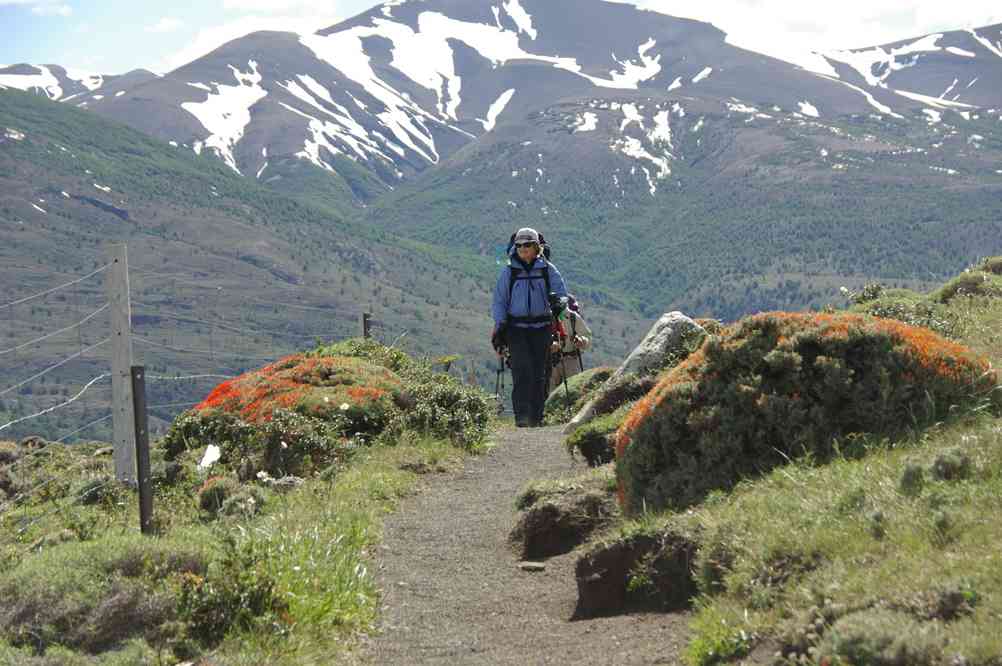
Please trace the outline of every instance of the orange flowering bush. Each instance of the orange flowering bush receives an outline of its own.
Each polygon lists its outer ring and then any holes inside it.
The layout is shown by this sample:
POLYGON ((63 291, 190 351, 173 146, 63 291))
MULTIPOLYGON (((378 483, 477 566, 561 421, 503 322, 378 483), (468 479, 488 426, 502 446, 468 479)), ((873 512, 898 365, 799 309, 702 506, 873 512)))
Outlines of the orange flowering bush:
POLYGON ((398 405, 407 401, 400 379, 387 368, 359 358, 297 354, 220 384, 196 407, 175 420, 162 442, 167 459, 174 459, 189 450, 196 450, 211 444, 221 447, 219 462, 237 471, 244 481, 263 471, 273 476, 310 474, 331 464, 343 462, 357 443, 379 435, 400 411, 398 405))
POLYGON ((387 368, 356 358, 337 356, 321 357, 298 354, 287 357, 258 370, 247 373, 217 386, 195 410, 217 409, 237 415, 247 423, 258 424, 269 421, 277 410, 283 409, 326 420, 337 416, 360 422, 364 418, 372 423, 363 428, 368 431, 386 420, 395 400, 399 400, 402 385, 398 377, 387 368))
POLYGON ((852 314, 770 313, 749 317, 723 330, 661 379, 656 387, 635 405, 616 434, 617 473, 626 510, 689 506, 711 490, 730 487, 742 477, 758 474, 805 454, 821 461, 833 456, 836 440, 850 433, 895 434, 942 419, 953 409, 991 399, 1000 407, 997 375, 986 360, 928 330, 893 321, 852 314))

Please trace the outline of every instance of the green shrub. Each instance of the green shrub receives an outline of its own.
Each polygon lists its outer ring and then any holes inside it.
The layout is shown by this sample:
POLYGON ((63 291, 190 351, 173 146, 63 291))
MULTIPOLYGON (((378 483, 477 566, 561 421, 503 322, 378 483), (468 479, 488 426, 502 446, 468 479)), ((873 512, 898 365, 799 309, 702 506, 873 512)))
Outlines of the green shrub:
POLYGON ((254 540, 249 540, 239 544, 232 536, 226 536, 223 543, 224 551, 221 557, 213 562, 205 576, 191 575, 181 578, 180 615, 189 626, 188 633, 204 646, 211 647, 219 643, 231 627, 249 630, 274 620, 287 606, 276 594, 276 585, 268 571, 266 558, 258 556, 254 540))
POLYGON ((70 493, 75 498, 78 503, 86 505, 91 505, 99 503, 107 498, 115 496, 118 490, 114 481, 114 477, 108 476, 99 476, 80 481, 73 486, 70 493))
POLYGON ((980 270, 969 270, 952 279, 932 295, 935 301, 942 303, 948 303, 957 295, 972 296, 1002 297, 1002 281, 996 275, 980 270))
POLYGON ((494 399, 477 387, 468 386, 450 375, 434 371, 429 362, 415 360, 399 349, 388 347, 370 339, 352 339, 316 349, 312 354, 320 357, 337 356, 360 359, 383 367, 399 376, 403 383, 400 401, 402 409, 391 419, 387 432, 390 440, 404 429, 412 429, 438 437, 443 437, 464 448, 474 448, 485 440, 495 407, 494 399))
POLYGON ((986 258, 979 267, 980 270, 986 273, 1002 276, 1002 256, 996 256, 987 258, 986 258))
POLYGON ((987 361, 929 331, 890 320, 872 319, 856 315, 772 313, 746 318, 717 338, 711 338, 701 349, 663 377, 658 386, 634 406, 617 435, 617 469, 628 511, 689 505, 716 488, 728 488, 745 476, 753 476, 803 455, 822 462, 836 453, 833 442, 853 432, 892 435, 948 417, 957 406, 981 405, 998 381, 987 361))
POLYGON ((922 466, 913 461, 906 463, 902 471, 899 481, 898 488, 901 493, 907 496, 916 496, 920 494, 924 486, 925 478, 925 471, 922 466))
POLYGON ((211 444, 218 446, 224 453, 233 445, 249 440, 255 431, 254 427, 241 419, 238 415, 218 409, 188 410, 174 420, 165 436, 157 444, 163 448, 165 460, 172 461, 188 450, 203 448, 211 444))
POLYGON ((61 646, 90 654, 104 652, 132 638, 145 638, 151 641, 176 617, 177 597, 176 582, 183 576, 199 576, 207 570, 207 555, 188 534, 184 539, 152 539, 137 534, 124 536, 108 536, 96 541, 67 543, 41 552, 0 573, 0 596, 4 601, 0 614, 0 638, 15 647, 30 646, 40 652, 54 646, 61 646))
POLYGON ((898 320, 910 325, 928 328, 941 335, 951 338, 957 338, 961 332, 960 317, 952 310, 942 303, 925 300, 916 294, 903 297, 890 295, 882 296, 853 307, 852 311, 883 318, 898 320))
POLYGON ((227 499, 237 494, 242 489, 239 483, 235 478, 218 476, 207 479, 198 491, 197 498, 199 508, 212 515, 217 514, 222 508, 227 499))
POLYGON ((970 457, 960 447, 951 447, 937 454, 930 468, 930 474, 934 479, 951 481, 969 478, 971 467, 970 457))
POLYGON ((267 500, 267 494, 256 486, 249 486, 241 489, 224 500, 219 511, 224 515, 248 518, 258 514, 263 510, 267 500))
POLYGON ((546 401, 544 408, 544 421, 550 425, 565 423, 591 398, 593 393, 606 381, 615 369, 609 367, 601 366, 586 370, 568 378, 566 389, 562 383, 551 392, 546 401))
POLYGON ((819 663, 824 663, 827 659, 830 664, 880 666, 921 666, 939 664, 943 656, 943 641, 941 629, 936 624, 920 623, 905 613, 881 609, 872 609, 849 614, 837 620, 822 637, 816 649, 815 656, 819 663))
POLYGON ((616 432, 625 418, 631 406, 627 403, 612 413, 600 416, 578 428, 566 439, 565 446, 572 455, 576 452, 581 454, 590 466, 595 467, 610 463, 615 457, 614 438, 616 432))

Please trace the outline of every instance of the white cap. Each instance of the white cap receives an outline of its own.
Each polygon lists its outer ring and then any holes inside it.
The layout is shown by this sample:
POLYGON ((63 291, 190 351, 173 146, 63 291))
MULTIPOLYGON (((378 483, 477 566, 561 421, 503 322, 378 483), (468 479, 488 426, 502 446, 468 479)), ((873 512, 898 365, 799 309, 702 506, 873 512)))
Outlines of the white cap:
POLYGON ((531 228, 521 228, 516 232, 514 242, 517 244, 529 242, 539 244, 539 235, 537 231, 531 228))

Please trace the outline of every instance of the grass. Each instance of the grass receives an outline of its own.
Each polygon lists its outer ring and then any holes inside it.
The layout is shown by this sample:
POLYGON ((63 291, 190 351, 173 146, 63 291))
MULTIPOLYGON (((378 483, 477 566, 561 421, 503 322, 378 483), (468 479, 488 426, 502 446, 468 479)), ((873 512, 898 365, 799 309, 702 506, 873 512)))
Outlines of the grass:
MULTIPOLYGON (((346 468, 333 475, 315 477, 287 494, 271 494, 261 514, 214 518, 198 509, 194 491, 202 482, 197 477, 157 491, 155 516, 161 537, 142 537, 135 528, 135 496, 120 489, 95 504, 79 505, 56 493, 5 513, 3 528, 5 564, 0 571, 0 589, 5 600, 0 619, 0 661, 19 663, 33 655, 59 663, 167 663, 207 653, 219 664, 322 664, 347 654, 358 633, 372 631, 380 595, 372 575, 371 552, 380 539, 382 519, 412 489, 420 471, 448 469, 468 454, 446 441, 405 432, 397 445, 361 449, 346 468), (44 515, 30 530, 19 535, 17 526, 44 515), (249 612, 257 599, 260 613, 249 612), (52 512, 55 501, 65 510, 52 512), (67 526, 87 525, 75 532, 67 526)), ((32 481, 73 457, 91 455, 67 446, 34 467, 32 481)))
MULTIPOLYGON (((728 663, 762 644, 812 664, 827 655, 834 663, 935 663, 961 654, 968 664, 996 664, 1002 648, 1002 524, 994 518, 1002 509, 1002 420, 985 409, 956 416, 893 442, 866 437, 840 443, 844 449, 865 452, 820 466, 809 459, 794 461, 760 478, 743 480, 730 492, 715 492, 686 512, 643 515, 619 528, 619 538, 638 532, 678 531, 700 544, 693 572, 702 593, 696 601, 687 661, 695 665, 728 663), (884 630, 899 616, 908 620, 895 633, 884 630), (905 661, 880 661, 893 651, 908 655, 905 661), (956 474, 942 473, 951 464, 961 471, 956 474)), ((1002 299, 955 297, 947 305, 957 324, 957 339, 988 357, 997 368, 1002 362, 1002 299)))

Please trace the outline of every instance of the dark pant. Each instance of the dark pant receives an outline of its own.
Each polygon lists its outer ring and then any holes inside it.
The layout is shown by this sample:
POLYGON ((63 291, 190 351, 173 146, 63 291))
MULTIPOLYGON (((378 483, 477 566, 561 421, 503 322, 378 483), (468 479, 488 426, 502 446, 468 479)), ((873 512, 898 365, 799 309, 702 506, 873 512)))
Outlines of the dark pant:
POLYGON ((512 401, 516 423, 540 424, 542 420, 547 387, 549 368, 548 358, 552 335, 549 327, 533 328, 523 328, 512 326, 507 331, 513 382, 512 401))

